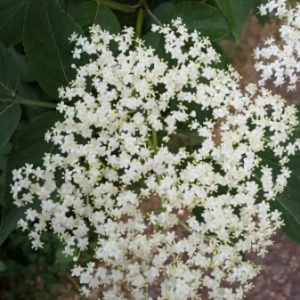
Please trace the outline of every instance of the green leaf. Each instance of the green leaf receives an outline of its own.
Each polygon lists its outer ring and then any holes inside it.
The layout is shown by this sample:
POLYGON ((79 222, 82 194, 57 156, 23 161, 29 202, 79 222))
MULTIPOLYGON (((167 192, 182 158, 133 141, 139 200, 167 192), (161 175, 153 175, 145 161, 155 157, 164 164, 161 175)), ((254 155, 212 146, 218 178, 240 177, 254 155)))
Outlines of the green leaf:
POLYGON ((13 44, 15 44, 21 41, 22 34, 23 30, 24 20, 26 9, 29 0, 1 0, 0 3, 0 41, 2 41, 6 47, 8 47, 13 44))
POLYGON ((1 261, 0 262, 0 272, 2 272, 6 270, 7 268, 5 264, 1 261))
MULTIPOLYGON (((20 81, 19 79, 19 75, 17 72, 11 55, 5 47, 0 43, 0 98, 9 99, 14 100, 16 90, 17 90, 20 81)), ((14 103, 6 104, 0 103, 0 148, 8 142, 15 130, 19 122, 21 114, 21 110, 19 105, 14 103)))
POLYGON ((35 80, 34 76, 33 76, 31 71, 28 65, 27 59, 25 55, 23 54, 18 53, 15 48, 16 47, 10 47, 9 50, 9 52, 12 56, 16 69, 20 75, 20 79, 25 82, 34 82, 35 80))
POLYGON ((8 50, 6 49, 2 43, 0 43, 0 98, 10 98, 17 89, 20 81, 19 75, 17 71, 12 57, 8 50))
MULTIPOLYGON (((153 10, 152 12, 153 14, 157 19, 159 21, 164 24, 167 20, 169 12, 175 7, 175 4, 173 2, 167 1, 165 2, 159 3, 153 10)), ((148 15, 145 20, 145 28, 147 32, 150 31, 152 24, 157 24, 157 23, 153 18, 148 15)))
POLYGON ((250 12, 253 7, 254 3, 255 0, 216 0, 217 3, 220 8, 227 17, 231 28, 231 31, 235 38, 237 44, 239 44, 241 35, 245 24, 250 12))
POLYGON ((288 184, 283 192, 284 193, 279 194, 276 198, 284 208, 285 209, 291 214, 296 221, 300 224, 300 192, 299 188, 300 184, 300 155, 297 155, 293 156, 288 164, 288 166, 292 173, 291 174, 290 178, 288 180, 288 184))
POLYGON ((167 17, 169 12, 175 7, 174 3, 173 3, 169 1, 168 1, 160 3, 153 11, 153 14, 156 16, 159 21, 164 22, 166 17, 167 17))
POLYGON ((156 55, 158 55, 158 56, 166 61, 169 59, 169 55, 166 52, 164 48, 164 36, 160 33, 154 32, 150 32, 144 36, 143 39, 146 47, 154 49, 156 55))
POLYGON ((25 207, 20 207, 22 208, 14 208, 5 213, 4 211, 3 214, 1 221, 0 234, 0 247, 6 239, 16 228, 18 220, 24 217, 26 209, 25 207))
POLYGON ((230 27, 228 22, 224 14, 215 8, 209 5, 193 1, 188 1, 177 4, 169 13, 169 17, 167 19, 168 23, 173 19, 182 18, 188 29, 192 30, 196 29, 196 30, 200 31, 203 36, 207 36, 211 40, 216 40, 220 39, 224 37, 230 33, 230 27))
POLYGON ((212 42, 212 46, 220 56, 220 62, 215 62, 211 65, 214 67, 223 70, 228 70, 228 67, 229 63, 227 57, 227 53, 221 48, 217 42, 212 42))
POLYGON ((14 103, 12 103, 8 105, 0 104, 0 149, 8 142, 15 130, 19 122, 21 115, 21 109, 19 105, 14 103))
POLYGON ((73 10, 71 11, 71 15, 75 20, 81 27, 85 33, 89 33, 89 27, 94 24, 98 24, 101 28, 106 30, 111 33, 116 34, 120 32, 120 26, 116 17, 113 12, 109 9, 105 7, 100 5, 94 1, 87 1, 78 6, 73 10))
POLYGON ((55 253, 56 259, 59 263, 65 264, 69 264, 74 261, 73 260, 72 256, 66 256, 66 255, 62 253, 64 249, 64 247, 58 247, 58 248, 55 253))
MULTIPOLYGON (((11 144, 9 143, 5 145, 0 149, 0 209, 3 204, 4 202, 3 197, 4 199, 4 181, 7 156, 10 151, 11 147, 11 144)), ((0 210, 0 214, 2 215, 1 210, 0 210)), ((1 224, 1 220, 0 218, 0 222, 1 224)))
MULTIPOLYGON (((19 208, 13 204, 13 200, 10 191, 10 186, 12 182, 12 178, 11 176, 12 170, 20 168, 26 164, 24 163, 32 164, 36 166, 42 165, 44 154, 56 151, 54 145, 45 141, 44 138, 45 133, 58 121, 62 120, 62 115, 55 111, 51 111, 42 115, 33 120, 18 136, 13 139, 13 145, 7 161, 5 181, 4 197, 5 203, 0 231, 0 246, 4 241, 15 228, 18 220, 23 217, 26 209, 23 207, 19 208)), ((38 207, 38 201, 34 201, 33 206, 38 207)))
POLYGON ((79 25, 75 22, 73 18, 64 12, 56 0, 31 0, 28 6, 25 21, 23 40, 26 53, 29 65, 36 79, 45 91, 54 98, 58 98, 58 88, 68 84, 75 76, 75 71, 71 66, 74 62, 72 55, 73 46, 68 39, 74 31, 82 35, 83 33, 79 25))
POLYGON ((58 0, 63 10, 67 13, 69 13, 75 8, 79 5, 86 1, 87 0, 58 0))
POLYGON ((288 212, 286 210, 281 204, 281 203, 277 201, 273 202, 275 203, 271 202, 271 209, 273 210, 277 209, 281 213, 281 217, 284 222, 284 226, 280 228, 287 236, 297 243, 300 244, 300 223, 288 212))
MULTIPOLYGON (((285 225, 282 229, 288 236, 298 243, 300 243, 300 192, 299 188, 300 184, 300 153, 290 158, 290 161, 287 165, 291 171, 291 175, 283 192, 277 195, 275 199, 275 203, 270 202, 272 210, 276 209, 282 213, 282 217, 285 223, 285 225)), ((274 176, 277 176, 279 173, 281 168, 277 158, 272 155, 272 153, 264 152, 259 154, 261 156, 263 165, 267 165, 273 169, 274 176)))

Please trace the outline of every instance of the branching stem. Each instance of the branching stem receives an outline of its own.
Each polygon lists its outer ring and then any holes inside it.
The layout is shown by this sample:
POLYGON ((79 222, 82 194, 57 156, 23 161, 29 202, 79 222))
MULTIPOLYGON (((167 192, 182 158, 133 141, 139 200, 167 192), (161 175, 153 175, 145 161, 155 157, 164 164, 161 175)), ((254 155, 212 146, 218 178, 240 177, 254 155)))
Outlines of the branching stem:
POLYGON ((19 97, 15 99, 13 98, 0 98, 0 102, 11 102, 19 104, 34 106, 45 107, 52 108, 56 108, 57 104, 49 102, 40 101, 38 100, 27 99, 19 98, 19 97))
POLYGON ((147 13, 158 25, 162 25, 162 24, 151 11, 146 4, 144 6, 147 13))

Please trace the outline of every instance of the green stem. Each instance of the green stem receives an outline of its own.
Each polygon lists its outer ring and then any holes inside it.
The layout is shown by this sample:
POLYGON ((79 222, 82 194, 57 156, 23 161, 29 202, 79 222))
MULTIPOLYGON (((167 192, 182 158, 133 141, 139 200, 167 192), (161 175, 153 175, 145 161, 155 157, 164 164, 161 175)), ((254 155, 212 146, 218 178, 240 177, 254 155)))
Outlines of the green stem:
POLYGON ((75 286, 75 290, 79 290, 78 291, 80 290, 80 286, 79 285, 73 277, 69 274, 68 273, 67 277, 73 285, 74 288, 75 286))
POLYGON ((193 232, 185 223, 180 220, 178 220, 178 224, 180 225, 190 233, 194 233, 193 232))
POLYGON ((153 144, 151 139, 149 138, 148 138, 147 142, 148 148, 149 146, 152 150, 153 148, 153 144))
POLYGON ((45 107, 52 108, 56 108, 57 104, 53 103, 36 100, 27 99, 19 98, 15 99, 11 98, 0 98, 0 102, 12 102, 20 104, 28 105, 33 106, 45 107))
POLYGON ((152 139, 153 149, 156 153, 158 145, 157 138, 157 134, 155 129, 153 127, 152 130, 152 139))
MULTIPOLYGON (((142 33, 142 29, 143 23, 145 12, 143 7, 140 7, 138 11, 137 19, 136 23, 135 32, 135 39, 140 38, 142 33)), ((141 0, 140 2, 142 2, 141 0)))
POLYGON ((162 25, 162 24, 151 11, 152 10, 149 10, 148 6, 145 4, 144 6, 147 13, 158 25, 162 25))
POLYGON ((189 133, 176 132, 178 133, 173 134, 178 137, 194 140, 192 141, 196 142, 203 143, 204 139, 198 136, 193 135, 193 133, 189 134, 189 133))
MULTIPOLYGON (((204 138, 201 137, 194 132, 191 132, 181 131, 180 130, 172 134, 172 136, 180 138, 189 139, 196 143, 203 143, 204 139, 204 138)), ((163 127, 162 131, 167 133, 168 131, 164 128, 163 127)))
MULTIPOLYGON (((178 224, 188 231, 188 232, 192 234, 194 231, 183 222, 180 220, 178 220, 178 224)), ((205 237, 210 238, 214 238, 217 236, 214 234, 206 234, 205 237)))
POLYGON ((165 198, 166 197, 162 196, 160 198, 161 205, 163 210, 165 210, 164 206, 165 202, 165 198))
MULTIPOLYGON (((152 13, 148 8, 146 4, 146 0, 139 0, 139 4, 140 6, 138 12, 135 30, 135 39, 137 39, 141 37, 142 32, 143 22, 145 14, 145 10, 146 10, 148 14, 155 17, 152 13)), ((154 152, 155 154, 157 151, 158 144, 156 131, 153 127, 152 132, 152 143, 150 139, 149 138, 148 145, 150 145, 154 152)), ((160 197, 161 204, 162 208, 165 202, 164 197, 160 197)), ((161 175, 156 175, 158 184, 160 184, 161 179, 161 175)), ((137 42, 136 45, 138 45, 137 42)))
POLYGON ((96 0, 96 1, 98 5, 102 5, 108 8, 112 8, 111 9, 120 11, 126 13, 131 13, 136 12, 136 11, 140 6, 140 4, 132 5, 132 6, 108 0, 96 0))
MULTIPOLYGON (((161 211, 165 211, 164 205, 165 203, 165 198, 164 196, 160 196, 159 199, 160 199, 161 207, 161 211)), ((156 179, 159 186, 161 182, 161 175, 156 175, 156 179)))

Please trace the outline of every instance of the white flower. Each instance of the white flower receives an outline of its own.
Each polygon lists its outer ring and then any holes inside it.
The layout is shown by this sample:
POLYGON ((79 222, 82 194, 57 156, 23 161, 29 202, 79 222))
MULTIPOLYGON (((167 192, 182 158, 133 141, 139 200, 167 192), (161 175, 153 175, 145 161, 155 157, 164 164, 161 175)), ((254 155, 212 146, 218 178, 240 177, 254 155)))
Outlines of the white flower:
POLYGON ((259 268, 248 261, 243 261, 239 252, 255 251, 263 256, 270 241, 270 236, 282 224, 279 212, 271 212, 269 203, 285 186, 290 173, 285 165, 289 156, 298 150, 300 141, 286 143, 298 121, 293 107, 285 108, 283 99, 253 85, 249 85, 244 94, 238 89, 239 75, 231 68, 227 71, 217 69, 212 65, 220 59, 208 40, 195 31, 190 34, 179 19, 172 24, 153 28, 166 38, 165 50, 174 58, 171 65, 159 58, 152 49, 147 49, 140 40, 133 50, 133 30, 128 28, 120 35, 111 35, 97 26, 92 26, 90 40, 73 34, 71 38, 76 44, 76 53, 93 54, 94 59, 76 69, 77 77, 68 87, 60 89, 60 96, 66 100, 76 99, 74 107, 61 103, 57 108, 65 117, 65 121, 57 122, 45 137, 59 147, 59 153, 45 155, 43 166, 36 169, 29 165, 13 172, 12 194, 18 206, 26 205, 36 197, 41 201, 41 212, 27 209, 26 220, 19 220, 19 226, 26 230, 31 222, 35 224, 29 234, 34 248, 42 247, 41 231, 52 230, 65 245, 64 254, 71 255, 77 260, 77 253, 88 248, 90 231, 94 233, 97 244, 93 259, 86 267, 75 267, 71 275, 79 277, 83 295, 89 295, 90 290, 100 285, 106 285, 108 291, 104 293, 104 299, 122 299, 121 284, 129 285, 133 299, 149 298, 147 286, 158 284, 161 289, 160 299, 182 300, 199 298, 198 291, 206 287, 212 299, 243 299, 243 292, 251 288, 251 280, 257 275, 259 268), (264 165, 258 154, 266 148, 280 158, 281 172, 274 180, 272 167, 264 165), (198 142, 196 149, 172 148, 172 139, 175 134, 198 142), (214 143, 215 127, 220 118, 224 118, 221 124, 222 137, 219 144, 214 143), (113 39, 118 45, 119 53, 114 56, 108 46, 113 39), (238 282, 237 288, 223 288, 222 283, 238 282), (93 92, 86 91, 87 78, 93 84, 93 92), (179 131, 185 126, 191 129, 188 136, 179 131), (199 113, 202 109, 209 116, 202 120, 199 113), (262 190, 265 198, 258 203, 258 194, 262 190), (200 210, 199 219, 192 215, 194 210, 200 210), (177 236, 178 227, 182 227, 183 234, 177 236), (185 46, 191 42, 191 49, 185 46))
POLYGON ((279 30, 283 45, 282 47, 276 46, 274 38, 270 38, 265 41, 265 46, 261 49, 255 49, 254 54, 255 59, 259 61, 254 65, 257 71, 261 72, 261 79, 259 82, 262 86, 267 80, 272 78, 275 86, 279 86, 283 84, 287 81, 289 90, 295 90, 297 81, 298 81, 300 70, 300 5, 298 4, 293 8, 288 8, 285 0, 272 0, 263 5, 260 6, 260 11, 261 15, 265 15, 268 12, 275 12, 275 15, 282 19, 284 23, 279 30))

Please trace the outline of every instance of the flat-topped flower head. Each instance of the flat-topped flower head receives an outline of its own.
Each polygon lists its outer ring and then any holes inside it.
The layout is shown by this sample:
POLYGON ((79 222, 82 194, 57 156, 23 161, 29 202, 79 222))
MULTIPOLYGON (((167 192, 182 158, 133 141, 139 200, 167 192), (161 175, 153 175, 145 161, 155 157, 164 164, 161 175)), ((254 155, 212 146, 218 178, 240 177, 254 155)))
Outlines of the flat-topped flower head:
POLYGON ((29 164, 13 172, 12 192, 16 205, 25 206, 36 198, 40 201, 41 211, 28 209, 24 219, 19 221, 19 226, 30 231, 29 235, 34 248, 42 247, 41 232, 51 229, 65 245, 64 254, 73 256, 76 262, 80 252, 87 250, 92 241, 97 243, 92 261, 85 266, 75 266, 71 275, 78 277, 85 295, 98 286, 104 286, 103 299, 123 299, 122 286, 127 288, 134 299, 151 299, 151 286, 157 286, 160 293, 159 299, 199 299, 199 291, 207 288, 211 299, 242 299, 245 291, 251 288, 253 278, 260 269, 240 254, 254 251, 263 256, 271 242, 270 237, 282 223, 279 212, 270 210, 270 202, 285 186, 290 173, 285 165, 289 155, 298 149, 299 142, 287 144, 288 138, 298 123, 293 106, 286 108, 283 100, 264 89, 258 90, 255 85, 249 85, 243 94, 239 89, 239 76, 231 67, 227 71, 216 68, 219 57, 208 39, 195 32, 189 32, 179 19, 171 24, 152 28, 165 39, 164 50, 171 58, 167 61, 160 58, 152 48, 147 48, 142 40, 134 42, 132 29, 128 28, 118 35, 112 35, 97 26, 91 27, 89 39, 73 34, 70 41, 75 44, 73 57, 90 56, 88 64, 74 66, 78 74, 68 87, 60 88, 60 97, 64 100, 57 106, 65 120, 57 123, 45 136, 46 140, 55 144, 59 152, 45 155, 43 166, 35 168, 29 164), (276 175, 272 168, 263 162, 259 154, 266 149, 280 160, 281 171, 276 175), (221 140, 216 139, 216 124, 220 124, 221 140), (111 42, 118 46, 112 51, 111 42))

